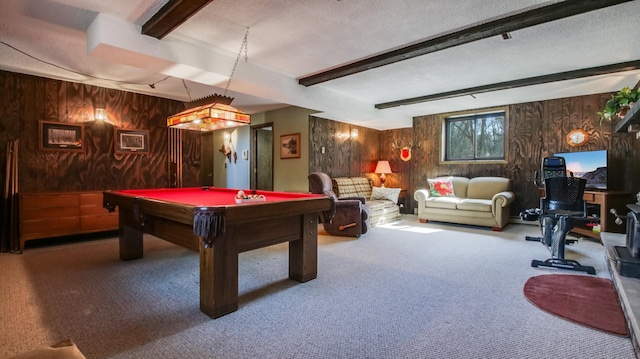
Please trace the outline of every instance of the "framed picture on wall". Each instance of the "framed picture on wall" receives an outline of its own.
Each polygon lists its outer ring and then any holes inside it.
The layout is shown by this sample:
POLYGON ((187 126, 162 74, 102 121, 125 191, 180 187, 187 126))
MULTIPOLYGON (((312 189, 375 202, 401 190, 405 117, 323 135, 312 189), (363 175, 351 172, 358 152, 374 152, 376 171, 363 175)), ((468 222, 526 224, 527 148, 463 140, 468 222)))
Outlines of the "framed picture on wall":
POLYGON ((115 153, 130 153, 141 154, 149 152, 148 131, 144 130, 131 130, 119 128, 115 128, 115 133, 114 137, 115 143, 115 153))
POLYGON ((42 150, 65 151, 72 151, 79 152, 83 151, 84 133, 84 126, 80 124, 65 123, 44 121, 39 121, 39 149, 42 150))
POLYGON ((300 133, 296 133, 294 134, 280 135, 280 158, 283 159, 300 158, 300 150, 301 146, 300 139, 300 133))

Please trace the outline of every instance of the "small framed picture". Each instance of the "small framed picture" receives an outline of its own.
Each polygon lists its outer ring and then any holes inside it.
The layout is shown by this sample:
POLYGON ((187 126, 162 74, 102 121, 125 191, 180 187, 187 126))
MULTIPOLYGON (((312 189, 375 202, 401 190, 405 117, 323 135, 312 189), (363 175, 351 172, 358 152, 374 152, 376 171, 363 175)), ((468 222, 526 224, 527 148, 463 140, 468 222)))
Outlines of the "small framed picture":
POLYGON ((115 141, 115 153, 130 153, 141 154, 149 152, 148 131, 144 130, 131 130, 119 128, 115 128, 115 133, 114 137, 115 141))
POLYGON ((294 134, 280 135, 280 158, 283 159, 300 158, 300 133, 296 133, 294 134))
POLYGON ((81 124, 61 123, 57 122, 39 121, 39 150, 66 151, 72 151, 79 152, 83 151, 84 133, 84 126, 81 124))

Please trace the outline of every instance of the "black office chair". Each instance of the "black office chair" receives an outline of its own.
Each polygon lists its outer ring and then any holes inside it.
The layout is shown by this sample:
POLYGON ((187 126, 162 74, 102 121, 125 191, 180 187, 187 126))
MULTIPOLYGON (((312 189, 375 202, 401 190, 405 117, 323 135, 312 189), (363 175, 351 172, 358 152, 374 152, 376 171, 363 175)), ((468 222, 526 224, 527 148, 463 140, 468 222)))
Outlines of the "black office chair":
POLYGON ((549 267, 579 271, 595 274, 595 268, 590 266, 582 266, 579 262, 565 258, 565 243, 570 242, 575 242, 575 240, 567 240, 566 236, 577 224, 597 221, 597 219, 587 217, 586 202, 583 198, 584 190, 587 180, 579 177, 553 177, 544 179, 546 196, 540 200, 540 217, 542 237, 525 237, 531 241, 539 241, 548 247, 551 253, 551 258, 543 261, 535 260, 531 262, 532 267, 549 267))

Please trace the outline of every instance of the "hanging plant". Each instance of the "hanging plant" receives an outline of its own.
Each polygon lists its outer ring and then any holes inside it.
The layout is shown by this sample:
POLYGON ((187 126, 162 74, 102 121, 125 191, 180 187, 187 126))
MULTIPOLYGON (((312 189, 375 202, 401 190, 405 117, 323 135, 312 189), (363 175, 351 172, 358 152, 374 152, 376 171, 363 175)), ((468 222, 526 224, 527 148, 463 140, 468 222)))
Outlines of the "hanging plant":
POLYGON ((600 117, 600 124, 604 119, 611 121, 613 116, 614 117, 622 118, 631 106, 640 99, 640 89, 632 89, 626 86, 608 100, 602 112, 597 112, 600 117))

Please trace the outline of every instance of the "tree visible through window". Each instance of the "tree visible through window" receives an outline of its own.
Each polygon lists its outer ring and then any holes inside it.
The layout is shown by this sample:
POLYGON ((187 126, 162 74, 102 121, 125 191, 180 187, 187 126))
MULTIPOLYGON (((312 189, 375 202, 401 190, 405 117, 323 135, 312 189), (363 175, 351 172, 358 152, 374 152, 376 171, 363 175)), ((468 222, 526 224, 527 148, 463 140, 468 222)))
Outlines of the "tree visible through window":
POLYGON ((446 152, 445 161, 499 160, 505 159, 505 112, 496 112, 494 113, 471 115, 462 117, 446 118, 445 123, 446 138, 445 145, 446 152))

